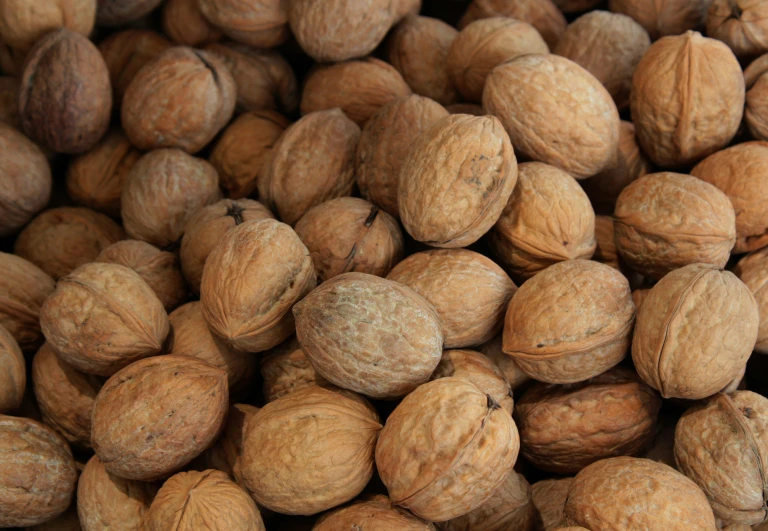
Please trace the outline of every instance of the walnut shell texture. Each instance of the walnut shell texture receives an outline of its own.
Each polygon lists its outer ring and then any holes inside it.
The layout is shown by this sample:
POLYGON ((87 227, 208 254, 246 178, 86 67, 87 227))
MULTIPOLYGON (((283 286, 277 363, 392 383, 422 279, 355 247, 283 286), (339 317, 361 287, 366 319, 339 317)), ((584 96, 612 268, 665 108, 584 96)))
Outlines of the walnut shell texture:
POLYGON ((552 531, 560 528, 564 521, 564 512, 568 491, 573 481, 573 478, 564 478, 562 479, 554 479, 544 480, 534 483, 531 488, 532 494, 532 500, 536 510, 535 524, 534 531, 552 531))
POLYGON ((445 350, 441 360, 430 379, 434 380, 447 377, 463 378, 468 380, 498 403, 503 409, 511 414, 513 409, 512 389, 500 369, 489 359, 479 352, 468 350, 445 350))
POLYGON ((222 31, 233 40, 259 48, 268 48, 280 45, 289 37, 287 3, 282 0, 198 0, 197 5, 204 16, 216 27, 222 31))
POLYGON ((557 46, 567 26, 567 21, 553 0, 523 0, 512 2, 505 0, 473 0, 458 25, 461 30, 474 20, 493 17, 506 17, 516 19, 530 24, 536 28, 551 49, 557 46))
POLYGON ((744 257, 734 267, 733 271, 750 290, 755 298, 758 305, 758 311, 760 318, 757 341, 754 350, 763 354, 768 354, 768 248, 763 248, 744 257))
POLYGON ((744 74, 747 88, 746 99, 745 114, 744 112, 745 121, 752 136, 760 140, 768 140, 768 76, 764 75, 768 66, 768 53, 755 60, 745 69, 744 74))
POLYGON ((243 437, 245 426, 255 414, 259 411, 258 407, 245 404, 232 404, 227 415, 227 419, 224 429, 214 445, 203 453, 196 462, 201 460, 206 469, 215 469, 226 473, 242 485, 241 461, 243 446, 243 437))
POLYGON ((480 346, 478 350, 485 355, 500 368, 512 390, 516 389, 529 381, 530 377, 523 371, 511 356, 507 355, 503 352, 503 338, 501 333, 491 340, 480 346))
POLYGON ((27 382, 25 360, 17 342, 6 328, 0 325, 0 414, 14 412, 20 407, 23 399, 27 382))
POLYGON ((308 386, 315 385, 328 388, 334 387, 315 371, 295 337, 293 337, 280 345, 264 353, 261 359, 261 372, 263 379, 263 394, 266 402, 271 402, 281 397, 308 386))
POLYGON ((595 216, 595 237, 597 245, 592 259, 621 271, 615 241, 615 225, 612 216, 595 216))
POLYGON ((707 13, 706 24, 707 35, 725 42, 734 52, 737 57, 753 57, 768 52, 768 26, 765 21, 768 16, 768 6, 763 2, 716 0, 711 4, 707 13))
POLYGON ((609 0, 610 11, 630 16, 645 28, 650 35, 651 39, 656 40, 663 36, 683 34, 687 31, 702 27, 707 16, 707 11, 713 0, 661 0, 649 3, 644 0, 609 0))
POLYGON ((97 25, 110 27, 121 26, 141 18, 153 11, 163 0, 98 0, 98 8, 96 16, 97 25))
POLYGON ((357 501, 348 506, 330 511, 319 518, 312 531, 336 531, 340 529, 359 529, 367 531, 387 531, 394 528, 400 531, 434 531, 434 524, 426 523, 405 510, 391 504, 385 496, 377 495, 373 499, 365 501, 357 501))
POLYGON ((162 12, 162 23, 163 33, 176 44, 184 46, 198 47, 219 40, 223 37, 223 33, 206 19, 200 10, 197 0, 166 0, 162 12))

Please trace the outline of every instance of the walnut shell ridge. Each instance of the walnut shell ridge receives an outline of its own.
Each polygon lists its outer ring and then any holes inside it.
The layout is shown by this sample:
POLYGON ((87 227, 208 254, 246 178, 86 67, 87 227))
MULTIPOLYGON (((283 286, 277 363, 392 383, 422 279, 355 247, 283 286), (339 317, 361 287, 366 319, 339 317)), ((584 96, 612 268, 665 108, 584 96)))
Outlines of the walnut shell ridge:
POLYGON ((368 531, 387 531, 394 528, 400 531, 435 531, 434 525, 423 521, 402 508, 392 505, 386 496, 378 495, 368 500, 364 498, 354 502, 350 505, 333 510, 321 516, 311 531, 335 531, 339 529, 364 529, 368 531))
POLYGON ((536 510, 535 527, 535 531, 552 531, 560 528, 564 523, 564 510, 569 488, 574 478, 563 478, 557 479, 542 480, 533 484, 531 488, 532 494, 532 500, 536 510))
POLYGON ((261 372, 263 380, 262 390, 266 402, 271 402, 295 391, 313 385, 328 388, 336 388, 317 373, 294 336, 278 346, 268 351, 264 352, 261 358, 261 372))
POLYGON ((765 21, 768 16, 768 6, 762 2, 730 2, 726 0, 715 0, 709 7, 706 20, 706 32, 708 36, 715 38, 724 42, 732 49, 737 57, 754 57, 768 51, 768 28, 765 21))
POLYGON ((466 379, 488 395, 506 411, 512 413, 514 404, 512 390, 503 373, 489 358, 479 352, 468 350, 455 350, 445 350, 440 362, 429 380, 449 377, 453 377, 466 379))
POLYGON ((0 325, 0 414, 14 412, 21 406, 27 383, 25 359, 17 342, 6 328, 0 325))

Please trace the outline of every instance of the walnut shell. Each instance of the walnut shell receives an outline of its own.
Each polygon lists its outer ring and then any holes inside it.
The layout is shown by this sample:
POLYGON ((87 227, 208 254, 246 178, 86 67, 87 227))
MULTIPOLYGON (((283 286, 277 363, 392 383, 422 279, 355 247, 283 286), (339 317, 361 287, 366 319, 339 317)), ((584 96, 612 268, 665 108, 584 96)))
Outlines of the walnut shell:
POLYGON ((763 354, 768 354, 768 248, 763 248, 744 257, 734 267, 733 271, 751 291, 757 302, 760 319, 756 344, 754 350, 763 354))
POLYGON ((519 388, 529 381, 530 377, 522 370, 511 356, 504 354, 503 349, 503 341, 502 334, 496 335, 496 337, 479 347, 479 351, 489 358, 503 373, 512 390, 519 388))
POLYGON ((712 0, 661 0, 650 4, 645 0, 609 0, 610 11, 630 16, 646 29, 654 41, 664 36, 682 34, 689 30, 697 29, 703 26, 712 0))
POLYGON ((556 6, 565 13, 582 12, 593 8, 600 4, 600 0, 553 0, 556 6))
POLYGON ((479 352, 468 350, 445 350, 440 362, 431 376, 430 380, 448 377, 454 377, 466 379, 488 395, 506 411, 512 413, 514 403, 510 386, 501 370, 489 359, 479 352))
POLYGON ((532 500, 536 510, 535 524, 534 531, 552 531, 559 528, 564 522, 564 510, 569 488, 573 481, 573 478, 564 478, 562 479, 554 479, 544 480, 534 483, 531 488, 532 494, 532 500))
POLYGON ((271 402, 295 391, 313 385, 333 389, 337 388, 317 373, 307 358, 295 336, 280 345, 264 353, 261 359, 261 372, 263 380, 262 390, 266 402, 271 402))
POLYGON ((222 32, 208 21, 203 15, 199 8, 197 0, 166 0, 162 12, 162 23, 163 33, 177 45, 197 47, 220 40, 223 36, 222 32))
POLYGON ((752 2, 741 0, 715 0, 711 4, 707 13, 706 22, 706 29, 707 35, 725 42, 734 52, 737 57, 753 57, 768 52, 768 27, 765 21, 768 16, 768 6, 763 2, 752 2))
POLYGON ((133 270, 118 264, 91 263, 82 266, 59 280, 53 293, 46 300, 40 312, 40 323, 47 340, 60 358, 82 372, 108 377, 136 360, 159 353, 169 329, 167 315, 160 301, 146 282, 133 270))
POLYGON ((17 102, 18 98, 18 94, 20 87, 20 82, 18 78, 7 76, 0 76, 0 121, 19 130, 21 129, 21 124, 19 116, 19 111, 17 102))
POLYGON ((615 165, 619 138, 620 121, 617 108, 609 93, 597 79, 585 69, 570 60, 554 55, 534 55, 518 57, 493 69, 487 79, 483 95, 483 105, 488 113, 495 115, 502 121, 516 150, 528 158, 559 167, 579 179, 587 178, 615 165))
POLYGON ((396 282, 361 273, 344 273, 322 284, 294 307, 298 341, 317 372, 333 384, 376 398, 392 398, 405 395, 427 380, 439 362, 442 353, 443 333, 441 321, 433 306, 424 298, 409 288, 396 282))
POLYGON ((747 89, 746 98, 746 104, 744 118, 749 130, 753 137, 762 140, 768 140, 768 126, 766 118, 768 114, 768 100, 766 97, 768 94, 768 76, 764 75, 768 67, 768 53, 755 60, 745 69, 744 74, 747 89))
POLYGON ((395 529, 399 531, 434 531, 434 524, 424 522, 407 511, 391 504, 386 496, 378 495, 367 501, 361 500, 355 502, 348 506, 333 510, 320 517, 311 531, 336 531, 340 529, 358 529, 368 531, 387 531, 395 529))
POLYGON ((157 7, 163 0, 98 0, 98 8, 96 16, 96 23, 100 26, 112 27, 121 26, 139 19, 147 15, 157 7))
POLYGON ((516 19, 532 25, 541 35, 551 49, 557 45, 567 26, 567 21, 555 3, 551 0, 520 0, 513 2, 505 0, 473 0, 457 26, 462 29, 475 20, 493 17, 506 17, 516 19))
POLYGON ((757 337, 759 320, 757 303, 748 288, 733 274, 710 264, 693 264, 669 273, 653 287, 639 309, 632 347, 632 357, 638 372, 644 381, 659 391, 666 398, 700 399, 718 392, 739 374, 750 356, 757 337))
POLYGON ((245 425, 241 471, 245 485, 253 498, 261 505, 284 514, 312 515, 350 500, 360 493, 372 476, 374 469, 374 449, 381 426, 377 415, 371 406, 361 399, 313 386, 297 391, 266 405, 245 425), (290 446, 290 453, 284 450, 290 446))
POLYGON ((63 513, 71 503, 77 483, 77 471, 72 453, 66 442, 53 429, 30 419, 0 415, 0 488, 4 493, 0 501, 0 527, 30 526, 46 522, 63 513))
POLYGON ((257 352, 272 348, 292 335, 295 327, 291 307, 315 287, 316 279, 309 252, 294 232, 286 225, 270 219, 245 222, 227 232, 206 260, 201 286, 201 298, 203 315, 213 333, 238 350, 257 352))
POLYGON ((280 45, 286 41, 289 35, 287 2, 283 0, 248 0, 244 2, 240 0, 198 0, 197 4, 204 17, 228 36, 236 41, 259 48, 268 48, 280 45))
POLYGON ((579 382, 598 375, 620 362, 629 348, 635 316, 635 310, 628 281, 622 274, 606 265, 584 260, 568 260, 549 267, 525 283, 511 300, 507 311, 503 339, 503 351, 514 358, 520 367, 535 380, 551 383, 568 383, 579 382))
POLYGON ((226 423, 221 435, 213 446, 204 452, 198 459, 206 469, 212 468, 226 473, 242 485, 241 460, 243 445, 243 434, 246 425, 260 409, 257 407, 245 404, 232 404, 229 409, 226 423))
POLYGON ((17 342, 6 328, 0 325, 0 414, 14 412, 21 406, 26 386, 26 369, 25 360, 17 342))
POLYGON ((595 216, 595 238, 597 242, 597 246, 592 259, 598 262, 602 263, 620 271, 620 265, 616 248, 615 240, 614 219, 610 216, 595 216))

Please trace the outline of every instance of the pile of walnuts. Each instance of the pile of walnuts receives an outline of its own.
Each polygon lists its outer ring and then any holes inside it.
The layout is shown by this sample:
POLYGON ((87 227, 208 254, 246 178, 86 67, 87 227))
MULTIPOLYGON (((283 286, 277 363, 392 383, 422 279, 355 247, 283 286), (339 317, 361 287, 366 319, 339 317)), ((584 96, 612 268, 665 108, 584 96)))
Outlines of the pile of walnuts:
POLYGON ((768 254, 768 0, 0 0, 0 528, 70 531, 768 531, 768 254))

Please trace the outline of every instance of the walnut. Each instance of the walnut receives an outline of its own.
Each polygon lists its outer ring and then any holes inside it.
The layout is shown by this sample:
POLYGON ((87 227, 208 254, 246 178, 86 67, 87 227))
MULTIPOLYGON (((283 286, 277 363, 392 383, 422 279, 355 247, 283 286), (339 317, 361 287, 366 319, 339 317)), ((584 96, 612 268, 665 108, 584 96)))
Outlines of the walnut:
POLYGON ((734 52, 737 57, 753 57, 768 52, 768 27, 764 21, 768 14, 765 3, 759 2, 750 2, 742 0, 715 0, 711 4, 707 13, 706 22, 706 29, 707 35, 725 42, 734 52))
POLYGON ((296 338, 293 337, 280 345, 264 353, 261 359, 261 372, 263 380, 263 390, 265 401, 270 402, 303 388, 313 385, 329 388, 336 388, 317 373, 307 358, 296 338))
POLYGON ((535 524, 534 531, 552 531, 559 528, 564 522, 564 510, 568 491, 574 478, 564 478, 562 479, 554 479, 544 480, 537 482, 532 485, 532 500, 536 510, 535 524))
POLYGON ((6 76, 0 76, 0 121, 17 129, 21 129, 21 124, 19 116, 19 111, 17 102, 20 85, 19 79, 14 77, 6 76))
POLYGON ((504 354, 503 349, 503 341, 502 334, 496 335, 496 337, 479 347, 479 351, 485 355, 495 364, 499 367, 513 391, 530 381, 530 377, 522 370, 511 356, 504 354))
POLYGON ((409 15, 418 15, 422 8, 422 0, 393 0, 393 4, 392 9, 395 16, 395 21, 399 21, 409 15))
POLYGON ((26 365, 22 352, 17 342, 6 328, 0 325, 0 414, 14 412, 21 406, 26 386, 26 365))
POLYGON ((473 0, 458 25, 460 30, 475 20, 493 17, 504 17, 516 19, 530 24, 537 29, 551 49, 557 45, 567 26, 567 22, 562 13, 552 0, 520 0, 513 2, 505 0, 473 0))
POLYGON ((440 362, 429 380, 450 377, 454 377, 466 379, 488 395, 506 411, 512 413, 514 404, 512 396, 512 390, 503 373, 493 362, 481 353, 469 350, 445 350, 440 362))
POLYGON ((248 0, 244 2, 240 0, 198 0, 197 4, 203 16, 209 20, 211 24, 236 41, 259 48, 268 48, 280 45, 286 41, 289 36, 287 4, 284 0, 248 0))
POLYGON ((732 270, 751 291, 757 302, 760 319, 756 344, 754 350, 763 354, 768 354, 768 246, 750 254, 741 259, 732 270))
POLYGON ((615 243, 614 219, 610 216, 595 216, 595 237, 597 244, 592 260, 608 265, 614 269, 621 270, 615 243))
POLYGON ((689 30, 697 29, 703 26, 712 0, 663 0, 650 4, 644 0, 609 0, 610 11, 627 15, 633 18, 649 32, 651 39, 655 40, 665 36, 682 34, 689 30))
POLYGON ((645 300, 650 292, 650 288, 640 288, 633 290, 632 295, 633 300, 638 311, 641 305, 645 300))
POLYGON ((424 522, 407 511, 391 504, 386 496, 377 495, 369 500, 359 500, 348 506, 336 509, 321 516, 311 530, 316 531, 336 531, 340 529, 363 529, 367 531, 387 531, 393 529, 400 531, 435 531, 434 524, 424 522))
POLYGON ((220 40, 223 36, 222 32, 208 21, 201 12, 197 0, 166 0, 162 12, 162 26, 164 34, 176 44, 184 46, 197 47, 220 40))
POLYGON ((99 26, 114 27, 121 26, 139 19, 153 11, 163 0, 98 0, 98 9, 96 15, 96 22, 99 26))
POLYGON ((197 460, 206 470, 212 468, 226 473, 242 486, 241 463, 243 444, 243 434, 246 425, 261 408, 245 404, 232 404, 229 409, 226 423, 221 435, 213 446, 204 452, 197 460))

